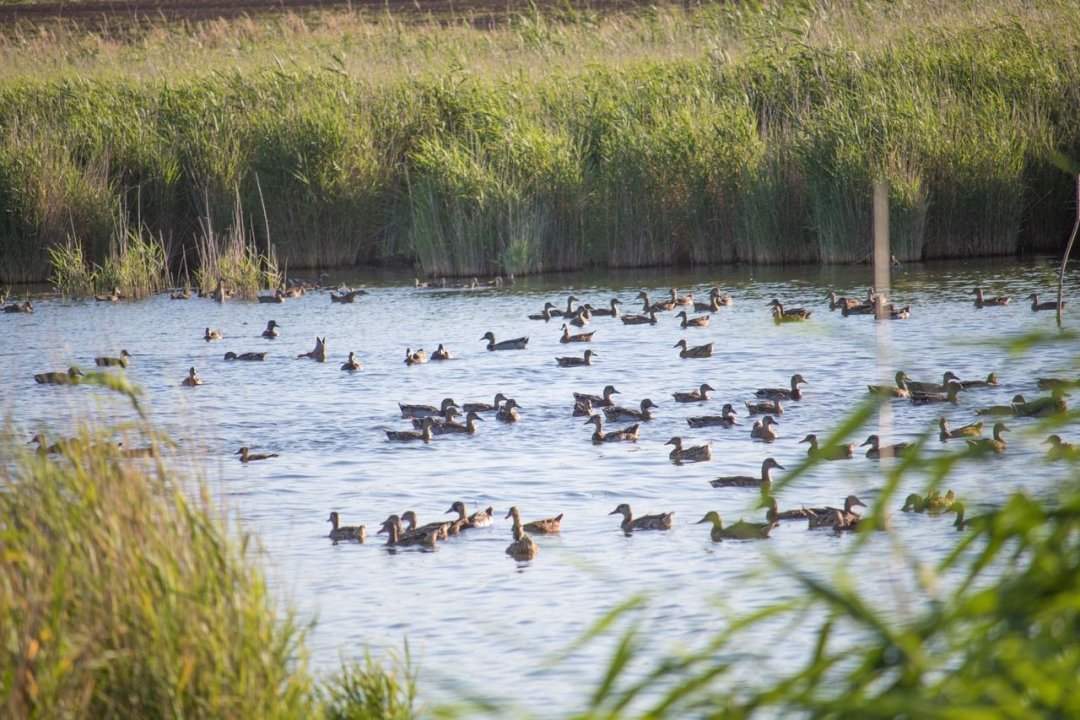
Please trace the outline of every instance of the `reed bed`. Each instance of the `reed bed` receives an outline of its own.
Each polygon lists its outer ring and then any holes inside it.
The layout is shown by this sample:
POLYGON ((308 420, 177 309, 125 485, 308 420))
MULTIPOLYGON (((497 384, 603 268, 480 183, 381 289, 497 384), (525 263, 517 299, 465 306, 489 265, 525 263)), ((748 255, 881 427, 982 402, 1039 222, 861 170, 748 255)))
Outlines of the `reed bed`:
POLYGON ((244 235, 259 248, 272 238, 281 262, 293 268, 378 263, 416 263, 422 273, 470 274, 714 262, 862 262, 869 256, 871 187, 880 178, 889 183, 893 245, 901 260, 1058 250, 1069 228, 1071 178, 1053 162, 1058 154, 1080 158, 1079 88, 1080 8, 1060 0, 1030 6, 1006 0, 978 4, 894 3, 880 7, 857 2, 649 8, 604 14, 556 9, 505 15, 485 30, 475 14, 438 18, 348 12, 168 25, 112 34, 59 25, 33 36, 16 26, 0 42, 0 272, 6 282, 48 276, 49 249, 76 237, 92 262, 103 262, 119 207, 176 253, 196 265, 198 238, 208 225, 227 235, 239 211, 258 219, 244 235))

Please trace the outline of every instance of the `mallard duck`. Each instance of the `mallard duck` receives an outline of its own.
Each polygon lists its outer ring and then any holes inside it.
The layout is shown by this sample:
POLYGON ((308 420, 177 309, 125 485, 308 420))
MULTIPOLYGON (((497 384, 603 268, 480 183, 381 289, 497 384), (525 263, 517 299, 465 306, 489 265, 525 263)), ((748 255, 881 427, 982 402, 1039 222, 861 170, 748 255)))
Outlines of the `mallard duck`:
POLYGON ((595 331, 586 333, 570 334, 568 325, 564 323, 562 326, 562 335, 560 339, 560 343, 583 342, 591 342, 595 331))
POLYGON ((231 351, 225 353, 224 360, 229 361, 239 360, 240 361, 264 361, 267 353, 262 353, 248 352, 239 354, 231 351))
MULTIPOLYGON (((1056 301, 1052 302, 1046 302, 1040 303, 1038 293, 1032 293, 1027 297, 1032 301, 1031 306, 1032 311, 1043 311, 1058 310, 1058 304, 1056 301)), ((1061 304, 1062 308, 1066 303, 1063 301, 1061 304)))
POLYGON ((674 301, 659 301, 655 303, 651 302, 649 294, 644 291, 640 291, 636 297, 643 301, 643 308, 642 312, 647 314, 653 312, 669 311, 674 309, 675 305, 674 301))
POLYGON ((459 513, 458 521, 464 523, 462 529, 476 528, 489 526, 493 524, 493 515, 494 511, 492 507, 468 515, 465 505, 461 500, 454 502, 445 514, 454 513, 459 513))
POLYGON ((514 541, 506 548, 505 553, 518 562, 533 560, 539 554, 539 547, 529 536, 520 525, 515 525, 513 528, 514 541))
POLYGON ((513 518, 513 524, 516 526, 521 526, 523 530, 530 533, 543 534, 556 534, 561 532, 561 522, 564 516, 562 513, 555 517, 524 523, 521 522, 519 510, 516 506, 512 506, 504 518, 513 518))
POLYGON ((170 294, 170 300, 187 300, 191 298, 191 293, 189 288, 184 288, 183 290, 175 291, 170 294))
POLYGON ((956 501, 955 493, 950 489, 944 496, 936 489, 932 489, 925 497, 914 493, 908 495, 901 509, 902 512, 927 513, 936 515, 949 511, 956 501))
POLYGON ((781 415, 785 412, 779 399, 776 400, 744 401, 746 407, 750 416, 761 414, 781 415))
POLYGON ((672 347, 681 348, 679 355, 682 358, 707 358, 712 356, 713 343, 709 343, 701 346, 689 347, 686 340, 682 339, 672 347))
POLYGON ((811 433, 806 435, 799 443, 809 443, 807 455, 829 461, 831 461, 854 458, 855 445, 853 443, 823 447, 820 448, 816 434, 811 433))
POLYGON ((722 409, 722 414, 717 416, 706 416, 688 417, 687 422, 689 427, 693 428, 710 427, 717 426, 726 428, 730 428, 738 424, 736 418, 735 412, 731 404, 725 404, 722 409))
POLYGON ((622 503, 608 515, 621 514, 623 518, 621 525, 622 530, 628 534, 640 530, 670 530, 673 526, 674 512, 650 515, 634 518, 630 505, 622 503))
POLYGON ((727 476, 717 477, 709 482, 712 487, 761 487, 768 488, 772 486, 771 469, 786 469, 773 458, 770 457, 765 459, 762 464, 760 477, 746 476, 727 476))
POLYGON ((469 411, 466 415, 464 424, 448 420, 437 425, 432 428, 434 434, 465 434, 472 435, 476 434, 478 427, 476 423, 484 420, 474 411, 469 411))
POLYGON ((670 300, 676 306, 692 306, 694 303, 694 297, 692 292, 684 296, 679 296, 675 287, 670 290, 670 300))
POLYGON ((1044 390, 1051 390, 1057 388, 1067 388, 1080 387, 1080 380, 1070 380, 1054 378, 1037 378, 1037 388, 1044 390))
POLYGON ((671 393, 676 402, 684 403, 699 402, 703 402, 709 399, 708 393, 716 390, 707 383, 702 383, 699 389, 686 392, 679 392, 671 393))
POLYGON ((603 431, 603 418, 598 414, 594 414, 585 421, 584 425, 593 424, 595 428, 591 438, 594 444, 602 444, 608 442, 637 442, 639 435, 639 424, 636 423, 623 429, 607 432, 603 431))
POLYGON ((776 523, 785 520, 805 520, 817 515, 814 511, 804 507, 780 512, 777 499, 770 495, 763 499, 761 506, 766 507, 766 519, 771 523, 776 523))
POLYGON ((762 440, 766 442, 771 442, 778 438, 778 434, 772 430, 770 426, 780 424, 770 415, 765 415, 762 421, 755 421, 750 434, 751 438, 762 440))
POLYGON ((428 416, 445 416, 448 407, 456 405, 452 398, 447 397, 442 400, 440 406, 437 407, 429 405, 398 403, 403 418, 422 418, 428 416))
POLYGON ((946 387, 946 393, 937 393, 911 392, 910 397, 911 404, 920 405, 942 403, 958 404, 958 394, 962 389, 960 383, 955 381, 950 381, 946 387))
POLYGON ((895 376, 896 386, 878 385, 868 385, 868 391, 872 394, 890 397, 906 398, 910 396, 910 392, 906 386, 906 383, 909 378, 904 371, 898 371, 895 376))
POLYGON ((585 305, 572 317, 568 320, 569 324, 579 328, 583 327, 589 323, 591 319, 591 311, 589 305, 585 305))
POLYGON ((901 509, 902 512, 924 513, 926 510, 926 505, 922 496, 915 493, 910 493, 905 499, 905 501, 901 509))
POLYGON ((221 330, 212 330, 207 326, 204 333, 204 340, 208 342, 213 341, 221 340, 223 337, 221 330))
POLYGON ((865 454, 866 458, 873 459, 887 458, 900 456, 904 454, 914 447, 911 443, 902 442, 893 445, 881 446, 879 435, 873 434, 859 447, 869 445, 870 447, 865 454))
POLYGON ((1071 443, 1063 441, 1061 437, 1056 434, 1051 434, 1043 443, 1051 446, 1047 452, 1047 459, 1053 461, 1064 459, 1075 459, 1080 456, 1075 446, 1071 443))
POLYGON ((3 309, 4 313, 32 313, 33 309, 31 302, 28 300, 21 304, 17 303, 5 305, 3 309))
POLYGON ((849 495, 845 500, 843 509, 831 507, 811 508, 811 514, 808 519, 809 529, 824 527, 832 527, 837 530, 853 529, 862 517, 853 510, 855 506, 867 507, 857 496, 849 495))
POLYGON ((905 386, 910 393, 915 394, 920 394, 941 393, 945 392, 950 382, 954 381, 959 382, 959 378, 951 371, 946 371, 943 375, 943 379, 942 383, 920 382, 913 381, 909 378, 905 377, 905 386))
POLYGON ((444 361, 452 358, 452 354, 440 343, 436 351, 432 353, 431 360, 438 361, 444 361))
POLYGON ((973 450, 991 451, 997 454, 1004 454, 1008 443, 1000 436, 1004 432, 1008 432, 1011 430, 1002 422, 997 422, 993 428, 993 438, 987 438, 969 439, 966 441, 973 450))
POLYGON ((364 289, 357 289, 355 290, 350 290, 340 295, 336 295, 332 290, 329 294, 332 303, 354 303, 357 297, 368 294, 364 289))
POLYGON ((711 442, 706 444, 697 446, 683 447, 683 439, 679 436, 674 436, 664 445, 673 445, 674 449, 669 453, 669 457, 674 464, 681 464, 689 462, 697 462, 708 461, 712 460, 711 442))
POLYGON ((190 367, 188 375, 182 382, 182 386, 191 387, 197 386, 202 384, 201 379, 197 376, 195 367, 190 367))
POLYGON ((377 534, 388 533, 387 547, 418 547, 430 549, 436 549, 437 531, 403 535, 401 528, 401 522, 398 516, 392 514, 383 524, 377 534))
POLYGON ((1046 417, 1067 412, 1067 404, 1064 399, 1065 393, 1062 388, 1054 388, 1049 397, 1041 397, 1028 402, 1022 402, 1014 405, 1014 412, 1017 416, 1030 417, 1046 417))
POLYGON ((840 310, 843 317, 847 317, 853 315, 876 315, 877 311, 877 306, 874 304, 857 304, 855 305, 841 306, 840 310))
POLYGON ((462 410, 467 413, 470 412, 485 412, 496 411, 500 409, 500 404, 507 399, 503 393, 497 392, 494 397, 493 403, 490 404, 481 402, 469 403, 462 404, 462 410))
POLYGON ((552 317, 562 316, 562 312, 556 309, 556 306, 550 302, 546 302, 542 311, 538 313, 529 314, 528 318, 532 320, 537 320, 550 321, 552 317))
POLYGON ((826 297, 829 302, 830 311, 834 311, 838 309, 851 308, 857 307, 862 304, 858 299, 846 297, 838 297, 835 291, 830 290, 826 297))
POLYGON ((95 365, 101 367, 114 366, 127 367, 131 356, 125 348, 120 351, 119 357, 99 357, 95 358, 95 365))
POLYGON ((427 362, 427 356, 425 352, 422 348, 414 352, 411 348, 407 348, 403 362, 407 365, 421 364, 427 362))
POLYGON ((98 294, 94 296, 95 300, 101 302, 118 302, 123 296, 115 285, 111 293, 105 294, 98 294))
POLYGON ((273 339, 279 338, 279 333, 276 328, 281 327, 275 320, 268 321, 266 329, 262 333, 262 338, 273 339))
POLYGON ((400 520, 408 524, 401 534, 403 536, 409 536, 433 534, 436 540, 446 540, 448 536, 448 532, 449 528, 452 523, 447 521, 438 521, 419 526, 418 519, 416 514, 413 510, 408 510, 402 514, 400 520))
POLYGON ((992 406, 975 410, 975 414, 982 416, 1009 416, 1017 414, 1017 407, 1027 404, 1022 394, 1018 394, 1013 397, 1010 405, 1004 405, 992 406))
POLYGON ((411 441, 421 440, 429 444, 433 436, 432 427, 435 423, 434 419, 430 417, 424 417, 422 424, 422 429, 419 431, 412 430, 406 431, 394 431, 383 428, 389 442, 390 441, 406 442, 411 441))
POLYGON ((949 511, 956 513, 956 518, 953 524, 957 531, 962 531, 970 527, 982 527, 987 525, 991 520, 992 516, 988 515, 981 515, 969 517, 965 517, 965 508, 962 502, 954 502, 949 511))
POLYGON ((943 417, 939 419, 939 438, 941 442, 945 442, 950 439, 954 439, 977 436, 982 434, 983 427, 984 423, 981 421, 963 426, 954 430, 949 429, 947 418, 943 417))
POLYGON ((644 314, 639 314, 621 315, 620 318, 621 322, 626 325, 631 325, 650 324, 655 325, 658 323, 658 319, 654 310, 650 310, 644 314))
POLYGON ((243 446, 235 454, 240 455, 239 461, 242 463, 248 463, 254 461, 258 461, 265 460, 280 456, 275 453, 252 454, 247 446, 243 446))
POLYGON ((520 414, 517 410, 521 407, 514 398, 508 398, 501 408, 496 411, 496 419, 502 422, 509 423, 517 423, 520 419, 520 414))
MULTIPOLYGON (((438 431, 441 426, 449 423, 454 422, 454 418, 462 415, 456 406, 451 405, 445 408, 439 416, 425 416, 431 418, 434 422, 432 429, 433 434, 440 434, 438 431)), ((414 417, 410 418, 413 429, 422 429, 425 417, 414 417)))
POLYGON ((681 310, 675 317, 682 317, 681 326, 684 329, 691 327, 705 327, 709 324, 711 316, 707 315, 691 318, 687 314, 685 310, 681 310))
POLYGON ((574 295, 569 295, 567 301, 566 310, 561 312, 553 311, 553 315, 556 315, 566 317, 571 317, 575 314, 574 303, 579 301, 574 295))
POLYGON ((325 362, 328 356, 327 346, 325 338, 316 337, 316 344, 313 350, 307 353, 298 354, 297 358, 309 358, 317 361, 318 362, 325 362))
POLYGON ((76 384, 79 382, 78 378, 84 375, 78 367, 72 366, 65 372, 48 372, 33 375, 35 382, 39 384, 76 384))
POLYGON ((489 330, 480 340, 488 340, 487 350, 491 351, 510 350, 518 350, 525 349, 529 340, 527 336, 499 342, 496 342, 494 334, 489 330))
POLYGON ((975 297, 974 304, 979 309, 990 306, 1007 306, 1011 298, 1007 296, 997 296, 988 298, 984 297, 983 291, 981 287, 976 287, 974 290, 975 297))
POLYGON ((593 415, 596 410, 589 399, 584 401, 575 401, 572 413, 572 417, 587 417, 593 415))
POLYGON ((811 316, 813 311, 803 308, 786 308, 779 300, 774 298, 767 306, 771 308, 775 321, 780 322, 805 321, 811 316))
POLYGON ((624 421, 651 421, 654 417, 649 409, 658 407, 651 399, 645 398, 640 402, 640 409, 636 409, 616 406, 602 408, 607 421, 611 422, 624 421))
POLYGON ((597 309, 590 306, 590 311, 592 315, 599 317, 620 317, 620 312, 618 306, 622 304, 618 298, 612 298, 610 302, 610 307, 597 309))
POLYGON ((808 382, 799 374, 794 374, 791 378, 790 385, 790 389, 780 388, 763 388, 756 390, 755 396, 761 398, 766 398, 772 400, 793 400, 798 401, 802 399, 802 393, 798 386, 808 382))
POLYGON ((985 380, 976 380, 958 381, 963 389, 968 389, 982 387, 997 386, 998 384, 996 373, 992 372, 988 374, 985 380))
POLYGON ((339 513, 333 510, 330 514, 327 522, 332 523, 332 528, 328 536, 334 542, 353 540, 362 543, 366 541, 366 531, 365 526, 339 526, 339 513))
POLYGON ((273 294, 269 295, 259 295, 257 298, 258 303, 263 304, 279 304, 284 303, 286 296, 284 291, 280 288, 275 290, 273 294))
POLYGON ((721 518, 716 510, 706 512, 705 516, 695 524, 702 524, 708 522, 712 524, 710 535, 713 542, 719 542, 725 539, 747 540, 758 539, 767 539, 775 526, 774 522, 758 523, 749 523, 741 520, 725 529, 721 518))
POLYGON ((362 370, 362 366, 355 356, 355 352, 350 351, 348 359, 341 367, 341 371, 357 371, 362 370))
POLYGON ((721 295, 719 288, 714 287, 710 289, 709 298, 709 302, 705 303, 699 302, 694 302, 694 308, 695 312, 709 312, 714 313, 719 311, 722 306, 730 306, 734 303, 731 295, 721 295))
POLYGON ((615 404, 611 397, 613 394, 621 394, 611 385, 607 385, 603 390, 603 395, 601 396, 575 392, 574 395, 575 402, 581 403, 588 401, 595 407, 613 407, 615 404))

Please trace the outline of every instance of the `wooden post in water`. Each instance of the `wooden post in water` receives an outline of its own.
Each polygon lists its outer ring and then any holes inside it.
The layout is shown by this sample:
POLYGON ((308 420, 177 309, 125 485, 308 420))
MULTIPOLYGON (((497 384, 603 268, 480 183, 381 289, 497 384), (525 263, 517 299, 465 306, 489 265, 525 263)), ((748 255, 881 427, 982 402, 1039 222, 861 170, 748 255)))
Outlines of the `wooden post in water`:
POLYGON ((1057 323, 1060 329, 1062 327, 1063 297, 1063 286, 1066 264, 1079 229, 1080 229, 1080 174, 1077 177, 1077 192, 1076 199, 1077 203, 1076 212, 1077 215, 1071 235, 1064 252, 1061 264, 1057 297, 1057 323))
MULTIPOLYGON (((888 188, 883 179, 874 182, 873 195, 873 276, 875 296, 875 317, 878 370, 880 378, 890 378, 893 373, 891 358, 891 322, 878 322, 890 319, 884 307, 885 299, 891 291, 891 259, 889 235, 889 225, 888 188)), ((879 434, 886 438, 891 432, 891 404, 883 398, 879 405, 879 434)))

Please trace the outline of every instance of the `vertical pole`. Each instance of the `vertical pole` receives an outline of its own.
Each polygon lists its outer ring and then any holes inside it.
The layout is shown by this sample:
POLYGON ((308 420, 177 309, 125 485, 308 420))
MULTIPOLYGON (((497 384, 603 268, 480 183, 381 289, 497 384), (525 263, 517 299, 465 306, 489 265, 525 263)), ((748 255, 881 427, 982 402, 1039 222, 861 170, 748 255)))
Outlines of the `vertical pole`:
POLYGON ((1080 229, 1080 175, 1077 176, 1076 219, 1072 232, 1063 255, 1060 270, 1057 298, 1057 323, 1060 329, 1062 326, 1062 316, 1064 300, 1063 297, 1063 286, 1066 264, 1079 229, 1080 229))
MULTIPOLYGON (((891 322, 880 323, 876 321, 890 319, 884 307, 885 299, 891 291, 890 273, 891 269, 891 259, 889 235, 889 224, 888 189, 883 179, 874 183, 873 222, 873 273, 875 293, 876 343, 878 367, 878 374, 884 384, 888 384, 893 374, 891 367, 891 322)), ((891 404, 884 397, 879 405, 879 433, 884 441, 890 435, 891 421, 891 404)))

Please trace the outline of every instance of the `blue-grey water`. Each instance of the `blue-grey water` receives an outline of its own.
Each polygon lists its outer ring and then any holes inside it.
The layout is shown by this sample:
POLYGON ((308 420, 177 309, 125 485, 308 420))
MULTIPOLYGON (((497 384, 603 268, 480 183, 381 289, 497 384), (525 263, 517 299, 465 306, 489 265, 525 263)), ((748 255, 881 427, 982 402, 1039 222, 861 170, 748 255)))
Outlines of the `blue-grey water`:
MULTIPOLYGON (((953 516, 894 514, 890 527, 849 555, 858 538, 808 531, 802 522, 784 523, 768 542, 710 542, 706 526, 693 524, 710 508, 729 520, 762 518, 757 490, 711 488, 708 480, 722 474, 755 474, 769 455, 790 469, 805 457, 807 432, 826 437, 865 396, 867 383, 889 383, 900 368, 915 379, 939 381, 945 369, 972 380, 997 372, 999 386, 963 392, 959 405, 918 407, 897 399, 886 416, 848 438, 859 444, 873 431, 890 441, 910 441, 934 427, 928 454, 957 451, 936 441, 936 421, 944 414, 955 427, 976 420, 975 408, 1038 395, 1037 376, 1077 376, 1078 341, 1066 338, 1017 355, 1005 345, 1032 332, 1055 332, 1054 312, 1033 313, 1024 297, 1035 290, 1052 299, 1057 266, 1044 262, 910 265, 892 277, 891 300, 911 307, 911 320, 883 322, 828 311, 826 291, 863 297, 870 280, 868 268, 748 268, 589 274, 520 279, 513 287, 472 291, 413 289, 410 278, 345 273, 333 279, 369 289, 354 305, 332 304, 324 291, 277 305, 156 298, 116 304, 41 298, 33 315, 0 315, 0 407, 21 434, 63 436, 86 410, 120 420, 131 413, 95 388, 36 385, 32 375, 128 350, 134 356, 125 374, 144 390, 151 419, 178 443, 174 462, 207 481, 225 508, 256 534, 274 589, 304 617, 318 620, 309 641, 312 664, 326 672, 369 649, 379 658, 409 648, 427 702, 479 696, 542 714, 579 706, 602 676, 615 636, 573 647, 590 625, 636 593, 649 598, 639 614, 652 656, 698 647, 729 620, 796 595, 799 585, 774 567, 777 558, 825 576, 840 564, 891 617, 904 617, 940 589, 916 581, 915 566, 931 567, 956 545, 953 516), (683 330, 669 312, 654 326, 630 326, 598 316, 581 332, 595 330, 592 367, 557 369, 554 357, 581 353, 585 346, 559 344, 561 320, 529 321, 547 300, 562 308, 569 293, 600 308, 618 296, 625 312, 639 312, 639 289, 661 300, 672 286, 703 301, 714 284, 735 299, 704 328, 683 330), (518 399, 522 422, 508 426, 487 414, 476 436, 439 436, 431 444, 388 442, 382 429, 405 429, 397 404, 490 401, 497 391, 518 399), (388 552, 374 532, 386 515, 414 509, 423 523, 437 519, 459 498, 472 510, 494 506, 496 522, 442 544, 436 552, 388 552), (593 445, 582 418, 571 417, 573 391, 597 392, 613 383, 620 404, 636 406, 646 396, 660 405, 636 444, 593 445), (762 386, 784 386, 796 371, 806 378, 803 401, 787 403, 773 444, 752 440, 743 402, 762 386), (562 535, 537 538, 541 552, 533 562, 517 564, 503 553, 512 536, 506 510, 517 504, 526 520, 565 513, 562 535), (624 537, 610 511, 624 501, 638 514, 675 511, 675 529, 624 537), (368 527, 369 543, 332 545, 326 538, 329 510, 368 527), (678 434, 689 444, 712 442, 713 461, 678 467, 669 462, 667 441, 678 434), (732 429, 688 429, 687 416, 718 412, 725 401, 736 405, 742 425, 732 429), (774 297, 815 311, 807 323, 774 326, 765 304, 774 297), (433 350, 442 342, 455 358, 408 367, 403 362, 406 348, 433 350), (530 336, 524 351, 487 352, 480 338, 489 329, 499 339, 530 336), (676 404, 670 395, 705 383, 717 388, 714 399, 701 405, 676 404), (971 292, 974 285, 1014 298, 1009 307, 976 310, 971 292), (714 342, 713 358, 682 360, 672 346, 683 337, 692 345, 714 342), (233 453, 243 444, 281 457, 242 466, 233 453), (327 338, 330 360, 322 364, 295 356, 313 348, 316 336, 327 338), (224 362, 228 351, 269 353, 263 363, 224 362), (269 318, 283 326, 277 341, 259 337, 269 318), (339 370, 351 350, 364 365, 359 373, 339 370), (180 387, 190 365, 196 367, 203 386, 180 387), (223 331, 223 341, 203 341, 206 326, 223 331)), ((1017 489, 1050 497, 1065 470, 1040 463, 1045 435, 1034 420, 1014 418, 1006 455, 961 464, 948 481, 972 512, 1017 489)), ((779 493, 782 506, 838 504, 851 492, 873 505, 890 464, 867 460, 860 449, 854 460, 822 464, 779 493)), ((749 676, 792 669, 813 645, 812 626, 767 623, 749 676)), ((1080 327, 1080 300, 1065 312, 1065 327, 1080 327)), ((1069 274, 1066 295, 1075 296, 1078 276, 1069 274)), ((917 476, 903 490, 921 490, 917 476)))

